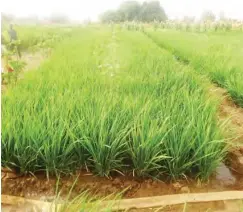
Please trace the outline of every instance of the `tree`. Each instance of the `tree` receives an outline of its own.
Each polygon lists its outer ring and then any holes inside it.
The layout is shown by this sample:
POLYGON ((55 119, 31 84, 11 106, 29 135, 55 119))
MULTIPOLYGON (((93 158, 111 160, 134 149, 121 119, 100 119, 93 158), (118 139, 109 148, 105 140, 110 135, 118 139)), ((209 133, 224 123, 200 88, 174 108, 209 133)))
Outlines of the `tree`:
POLYGON ((205 10, 202 14, 201 17, 201 21, 205 22, 208 21, 213 21, 211 22, 215 21, 216 18, 213 12, 209 10, 205 10))
POLYGON ((141 7, 139 3, 136 1, 126 1, 122 3, 119 8, 117 12, 119 15, 123 20, 124 21, 129 21, 138 20, 138 18, 140 11, 140 7, 141 7))
POLYGON ((164 10, 160 5, 160 2, 158 1, 152 1, 148 2, 144 2, 141 8, 140 15, 140 20, 145 22, 158 21, 166 21, 167 19, 167 17, 164 10))
POLYGON ((131 1, 126 1, 122 3, 118 9, 119 10, 113 11, 107 11, 100 16, 101 21, 106 23, 111 21, 115 22, 134 21, 132 20, 139 21, 147 22, 158 21, 163 21, 167 20, 167 17, 164 10, 161 6, 159 1, 155 1, 145 2, 141 5, 136 1, 130 0, 131 1))

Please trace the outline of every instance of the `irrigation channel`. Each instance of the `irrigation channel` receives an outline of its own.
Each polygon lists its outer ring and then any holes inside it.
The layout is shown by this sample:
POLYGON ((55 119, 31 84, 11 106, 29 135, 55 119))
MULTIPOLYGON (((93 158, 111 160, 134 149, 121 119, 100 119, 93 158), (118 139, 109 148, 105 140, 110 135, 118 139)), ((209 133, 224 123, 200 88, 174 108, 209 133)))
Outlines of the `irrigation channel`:
MULTIPOLYGON (((23 197, 29 199, 45 201, 50 202, 54 201, 57 195, 57 191, 61 191, 60 197, 63 198, 72 190, 71 197, 72 198, 87 190, 93 195, 97 195, 100 197, 111 195, 122 192, 122 198, 135 199, 135 198, 159 196, 173 194, 181 194, 230 191, 243 191, 243 150, 237 144, 243 142, 243 109, 235 105, 228 96, 225 90, 212 84, 210 91, 210 95, 214 95, 222 99, 218 114, 219 120, 230 120, 231 131, 234 135, 235 139, 233 139, 236 145, 230 150, 226 162, 221 164, 214 175, 210 178, 208 182, 202 182, 189 179, 180 180, 176 182, 170 182, 166 180, 150 179, 143 179, 131 176, 127 176, 115 175, 111 178, 104 178, 93 175, 88 169, 84 170, 78 170, 75 176, 62 176, 60 180, 55 177, 51 177, 47 181, 45 173, 36 173, 35 176, 30 175, 19 175, 12 170, 2 168, 2 194, 5 195, 23 197)), ((211 202, 206 203, 200 203, 189 205, 186 211, 205 211, 210 208, 214 211, 240 211, 240 202, 232 201, 221 202, 223 201, 211 202)), ((34 209, 25 204, 16 206, 10 206, 6 204, 2 204, 2 211, 34 211, 34 209)), ((163 207, 160 211, 184 211, 185 204, 178 206, 163 207)), ((41 59, 36 61, 30 65, 31 69, 38 66, 44 59, 40 56, 41 59)), ((128 211, 154 211, 148 208, 146 209, 132 209, 128 211)))

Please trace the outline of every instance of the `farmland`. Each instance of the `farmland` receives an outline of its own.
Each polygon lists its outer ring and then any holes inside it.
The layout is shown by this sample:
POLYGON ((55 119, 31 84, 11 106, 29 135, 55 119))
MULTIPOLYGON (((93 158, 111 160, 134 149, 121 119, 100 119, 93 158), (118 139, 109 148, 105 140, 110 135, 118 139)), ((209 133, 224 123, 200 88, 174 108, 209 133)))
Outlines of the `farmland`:
POLYGON ((243 38, 242 33, 236 32, 229 33, 226 35, 222 35, 222 33, 190 33, 170 31, 164 30, 165 31, 148 32, 148 35, 159 45, 169 50, 180 59, 187 63, 189 63, 200 73, 207 74, 212 81, 227 90, 232 98, 239 106, 243 107, 243 70, 242 72, 243 63, 240 59, 242 56, 242 44, 243 38))
MULTIPOLYGON (((185 179, 192 179, 207 181, 227 158, 227 152, 234 146, 232 136, 227 130, 232 126, 227 121, 232 117, 218 118, 223 97, 210 94, 211 86, 223 88, 234 106, 239 112, 238 117, 242 117, 243 97, 243 81, 242 44, 243 38, 240 32, 217 33, 211 32, 204 33, 178 32, 173 30, 144 28, 144 31, 132 30, 114 26, 89 26, 81 28, 71 28, 67 31, 62 30, 45 29, 48 35, 28 34, 32 29, 21 29, 32 38, 26 39, 21 48, 29 50, 33 46, 40 48, 52 48, 51 54, 35 71, 24 73, 24 77, 15 84, 10 84, 2 96, 2 167, 8 167, 20 174, 30 174, 42 173, 49 179, 55 177, 74 174, 78 171, 87 171, 93 174, 110 179, 116 176, 130 176, 142 179, 153 178, 174 181, 185 179)), ((239 118, 237 139, 241 144, 242 122, 239 118)))

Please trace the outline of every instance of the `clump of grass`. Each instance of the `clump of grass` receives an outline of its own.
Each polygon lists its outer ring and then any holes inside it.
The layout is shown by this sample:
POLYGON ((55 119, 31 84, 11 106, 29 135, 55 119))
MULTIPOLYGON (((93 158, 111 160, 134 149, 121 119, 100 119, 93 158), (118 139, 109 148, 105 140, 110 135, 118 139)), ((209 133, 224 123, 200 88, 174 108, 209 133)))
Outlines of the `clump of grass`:
POLYGON ((230 95, 234 100, 240 107, 243 107, 243 83, 240 82, 242 81, 238 79, 242 79, 243 81, 243 73, 238 70, 234 70, 236 71, 232 71, 230 75, 228 76, 226 84, 227 89, 230 95))
POLYGON ((59 186, 60 179, 59 175, 57 180, 56 187, 56 192, 55 197, 51 204, 47 209, 51 211, 59 212, 78 211, 101 211, 105 212, 114 211, 114 207, 116 206, 120 199, 122 194, 124 191, 121 192, 116 194, 114 193, 105 197, 101 197, 96 195, 92 195, 88 190, 84 191, 77 195, 73 198, 71 198, 73 191, 73 189, 77 182, 79 176, 77 176, 75 181, 73 182, 72 186, 69 191, 65 196, 59 186))

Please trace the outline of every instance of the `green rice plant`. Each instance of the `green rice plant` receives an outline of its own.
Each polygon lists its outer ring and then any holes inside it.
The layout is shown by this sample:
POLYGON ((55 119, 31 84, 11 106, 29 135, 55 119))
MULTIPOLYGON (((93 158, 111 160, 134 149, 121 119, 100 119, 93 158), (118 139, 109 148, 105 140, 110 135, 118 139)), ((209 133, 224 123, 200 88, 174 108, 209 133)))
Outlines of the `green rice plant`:
MULTIPOLYGON (((86 192, 85 192, 72 199, 74 200, 68 201, 62 201, 62 205, 60 205, 53 203, 53 204, 50 209, 51 210, 57 212, 61 212, 78 211, 83 212, 87 211, 94 212, 99 211, 106 212, 110 212, 115 210, 113 209, 116 205, 118 201, 118 197, 114 197, 112 198, 114 199, 110 200, 111 197, 101 198, 97 199, 99 198, 92 196, 86 192), (104 202, 105 201, 109 202, 107 200, 110 202, 105 205, 104 202)), ((59 199, 55 200, 58 201, 58 200, 59 199)))
POLYGON ((239 106, 243 107, 243 83, 240 82, 242 81, 238 79, 243 79, 243 72, 236 70, 230 73, 227 78, 226 85, 228 91, 230 95, 239 106))
POLYGON ((96 103, 98 108, 98 105, 106 105, 106 108, 99 108, 102 110, 97 110, 87 114, 89 121, 87 121, 88 125, 86 125, 87 129, 83 132, 84 136, 82 144, 90 156, 87 160, 91 162, 89 163, 93 168, 95 172, 102 176, 109 176, 111 171, 121 172, 121 168, 123 168, 123 164, 124 154, 126 150, 126 139, 128 132, 127 126, 128 122, 128 118, 125 110, 119 106, 119 100, 114 103, 114 99, 110 102, 108 97, 103 100, 108 100, 108 104, 102 102, 96 103))
POLYGON ((113 211, 113 208, 119 200, 121 196, 122 192, 121 192, 117 194, 112 194, 105 197, 100 197, 95 195, 91 195, 91 194, 88 190, 84 191, 78 195, 77 195, 73 198, 71 198, 74 186, 75 186, 79 177, 78 175, 73 183, 71 188, 67 194, 63 194, 62 189, 59 189, 60 176, 59 175, 57 181, 56 186, 56 193, 55 197, 50 206, 45 209, 52 211, 58 212, 75 211, 97 211, 98 209, 105 212, 112 211, 113 211), (105 203, 103 202, 108 201, 105 203))
POLYGON ((132 161, 133 173, 139 176, 158 176, 162 174, 161 171, 163 167, 162 162, 167 158, 166 154, 163 154, 163 143, 168 133, 167 121, 166 119, 161 123, 159 116, 157 120, 151 119, 150 113, 152 108, 147 108, 150 107, 146 105, 136 119, 139 119, 134 122, 134 126, 131 131, 130 138, 130 142, 128 143, 129 147, 130 156, 132 161))

